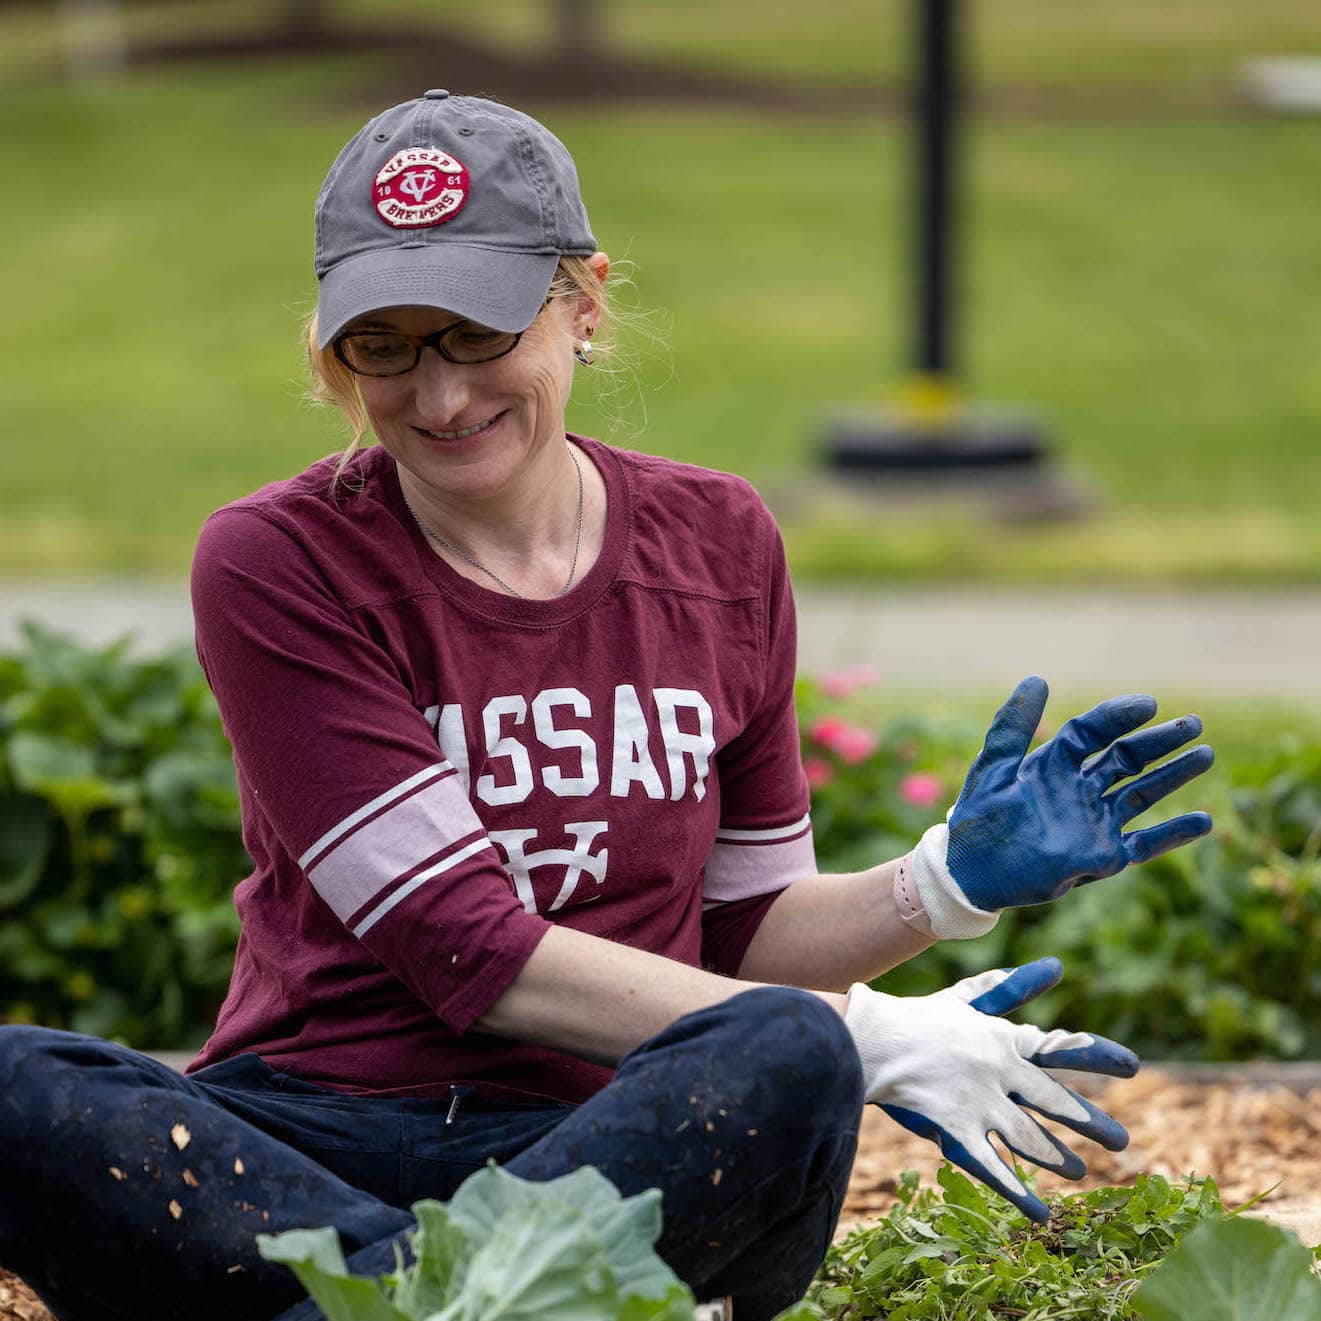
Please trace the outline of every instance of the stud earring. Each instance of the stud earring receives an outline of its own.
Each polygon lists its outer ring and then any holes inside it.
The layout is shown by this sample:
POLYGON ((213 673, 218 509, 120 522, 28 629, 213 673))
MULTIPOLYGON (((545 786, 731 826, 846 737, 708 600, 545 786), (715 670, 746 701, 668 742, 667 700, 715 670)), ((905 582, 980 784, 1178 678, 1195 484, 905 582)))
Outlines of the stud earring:
POLYGON ((576 361, 586 366, 591 366, 593 362, 593 356, 591 342, 587 339, 583 339, 575 349, 574 354, 576 361))

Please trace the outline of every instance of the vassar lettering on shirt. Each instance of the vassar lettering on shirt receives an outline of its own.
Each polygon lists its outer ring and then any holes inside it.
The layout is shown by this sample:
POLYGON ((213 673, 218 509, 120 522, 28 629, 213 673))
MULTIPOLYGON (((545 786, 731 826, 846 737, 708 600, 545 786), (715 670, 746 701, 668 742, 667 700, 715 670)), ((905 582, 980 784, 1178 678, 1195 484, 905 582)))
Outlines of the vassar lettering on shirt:
MULTIPOLYGON (((608 729, 602 736, 587 725, 595 714, 588 696, 574 687, 547 688, 533 695, 503 694, 490 697, 479 712, 465 712, 459 703, 432 705, 423 713, 436 732, 438 745, 476 803, 494 807, 523 803, 540 791, 564 799, 585 798, 602 792, 615 799, 638 795, 677 803, 690 793, 696 802, 704 800, 715 742, 713 709, 701 692, 691 689, 658 686, 645 698, 632 683, 616 685, 608 729), (473 783, 468 751, 468 729, 479 731, 486 766, 473 783), (649 706, 658 736, 655 740, 646 715, 649 706)), ((489 829, 489 838, 502 850, 513 885, 527 912, 538 912, 530 876, 534 867, 563 867, 563 881, 545 912, 598 898, 606 877, 608 851, 604 843, 608 821, 564 821, 561 839, 546 839, 546 827, 489 829), (583 877, 590 877, 592 894, 578 893, 583 877)))

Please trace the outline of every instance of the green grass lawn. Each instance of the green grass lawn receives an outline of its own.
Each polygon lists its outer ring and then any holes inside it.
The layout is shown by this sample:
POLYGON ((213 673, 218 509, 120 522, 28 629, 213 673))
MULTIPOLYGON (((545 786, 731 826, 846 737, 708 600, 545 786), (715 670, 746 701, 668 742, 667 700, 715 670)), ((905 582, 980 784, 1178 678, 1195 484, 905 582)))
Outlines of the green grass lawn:
MULTIPOLYGON (((874 518, 818 506, 780 510, 798 576, 993 577, 1113 581, 1321 579, 1321 533, 1314 507, 1321 476, 1321 321, 1315 315, 1321 272, 1313 201, 1321 154, 1316 122, 1193 113, 1150 120, 1113 118, 983 120, 972 139, 961 364, 970 398, 1029 405, 1049 421, 1063 461, 1091 481, 1100 505, 1093 519, 1052 528, 992 527, 960 512, 874 518)), ((0 439, 7 477, 0 500, 0 574, 138 569, 182 573, 207 511, 338 447, 338 420, 305 405, 296 327, 314 300, 310 209, 326 167, 362 117, 334 94, 365 79, 369 67, 353 60, 286 70, 196 68, 132 76, 113 90, 77 96, 55 86, 0 89, 0 129, 12 180, 0 206, 0 277, 8 312, 0 332, 0 439)), ((589 114, 552 108, 543 116, 573 148, 601 245, 636 264, 634 301, 653 331, 622 336, 639 377, 584 379, 569 424, 621 444, 744 473, 774 495, 799 483, 813 460, 820 415, 833 404, 880 401, 904 376, 909 273, 904 131, 895 121, 654 110, 589 114)), ((1024 3, 1015 22, 1034 12, 1042 77, 1079 28, 1024 3)), ((1307 29, 1296 4, 1264 8, 1261 32, 1296 42, 1307 29)), ((788 10, 772 5, 756 38, 765 57, 789 31, 788 10)), ((613 18, 642 43, 654 3, 613 18)), ((1220 4, 1208 31, 1228 51, 1237 30, 1220 4)), ((1132 5, 1137 32, 1173 51, 1190 21, 1160 39, 1132 5)), ((804 67, 840 75, 847 67, 807 44, 804 67)), ((719 11, 703 41, 721 51, 719 11)))

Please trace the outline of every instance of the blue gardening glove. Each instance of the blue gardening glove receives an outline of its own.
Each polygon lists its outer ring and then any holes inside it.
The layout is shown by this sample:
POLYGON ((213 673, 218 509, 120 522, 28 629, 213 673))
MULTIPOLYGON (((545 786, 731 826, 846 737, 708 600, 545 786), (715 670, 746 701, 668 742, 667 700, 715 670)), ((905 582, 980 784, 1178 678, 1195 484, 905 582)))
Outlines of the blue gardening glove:
POLYGON ((997 910, 1052 901, 1075 886, 1118 873, 1131 862, 1146 861, 1208 833, 1213 823, 1207 812, 1193 812, 1125 835, 1125 824, 1209 768, 1215 756, 1204 744, 1142 775, 1143 768, 1200 735, 1202 725, 1193 714, 1140 730, 1157 710, 1155 699, 1145 695, 1117 696, 1068 721, 1051 740, 1027 755, 1049 693, 1043 678, 1024 678, 997 714, 947 822, 929 830, 913 856, 913 878, 938 938, 978 935, 993 925, 997 910), (1113 786, 1130 776, 1140 776, 1118 789, 1113 786))
POLYGON ((1047 1068, 1066 1068, 1119 1077, 1133 1077, 1140 1063, 1134 1053, 1107 1038, 1008 1022, 1000 1018, 1058 982, 1063 972, 1059 959, 1043 958, 1017 968, 986 972, 926 997, 893 997, 857 983, 850 988, 845 1019, 863 1063, 864 1097, 910 1131, 936 1142, 946 1158, 998 1192, 1036 1222, 1048 1220, 1048 1207, 1026 1188, 988 1140, 995 1131, 1008 1148, 1026 1160, 1074 1180, 1086 1173, 1085 1163, 1026 1113, 1028 1108, 1064 1124, 1110 1150, 1123 1150, 1129 1138, 1121 1124, 1045 1072, 1047 1068))

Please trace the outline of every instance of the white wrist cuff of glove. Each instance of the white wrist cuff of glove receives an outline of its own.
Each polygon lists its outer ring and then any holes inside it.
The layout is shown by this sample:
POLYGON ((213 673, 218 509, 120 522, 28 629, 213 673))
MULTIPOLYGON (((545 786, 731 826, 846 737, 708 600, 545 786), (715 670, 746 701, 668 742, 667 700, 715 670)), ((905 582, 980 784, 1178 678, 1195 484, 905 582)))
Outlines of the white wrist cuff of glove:
POLYGON ((865 1102, 884 1102, 892 1078, 895 1050, 889 1039, 889 1012, 896 998, 871 990, 865 983, 854 983, 849 989, 844 1020, 857 1049, 862 1067, 865 1102))
POLYGON ((983 935, 994 927, 999 917, 998 912, 983 910, 971 904, 949 871, 947 865, 948 823, 942 822, 931 827, 923 836, 912 855, 911 878, 936 939, 968 939, 983 935))

